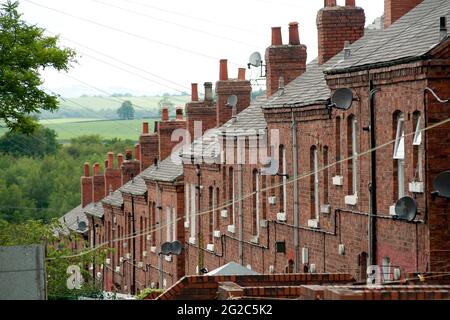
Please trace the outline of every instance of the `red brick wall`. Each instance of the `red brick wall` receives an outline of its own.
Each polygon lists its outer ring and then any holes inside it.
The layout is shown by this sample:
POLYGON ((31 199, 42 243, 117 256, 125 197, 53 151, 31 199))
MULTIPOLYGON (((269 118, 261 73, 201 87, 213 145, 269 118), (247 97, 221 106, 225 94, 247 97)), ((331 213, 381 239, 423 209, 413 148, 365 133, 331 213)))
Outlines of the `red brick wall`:
POLYGON ((385 6, 384 15, 384 27, 387 28, 397 20, 407 13, 423 1, 424 0, 384 0, 384 8, 385 6))
POLYGON ((105 192, 104 196, 106 196, 109 194, 110 190, 116 190, 122 186, 122 182, 121 169, 107 168, 105 171, 104 175, 105 179, 105 192))
POLYGON ((191 141, 200 137, 195 137, 194 126, 196 121, 201 121, 201 135, 207 130, 215 127, 217 122, 216 111, 216 107, 214 101, 204 101, 196 102, 191 102, 186 104, 187 129, 190 135, 191 141))
POLYGON ((141 166, 140 170, 142 171, 154 164, 154 163, 158 158, 159 151, 158 138, 158 134, 142 134, 139 139, 141 160, 141 166))
POLYGON ((319 11, 317 16, 318 44, 319 51, 318 60, 321 65, 333 57, 343 49, 345 41, 352 43, 364 35, 365 16, 363 8, 346 6, 346 7, 335 6, 331 7, 325 7, 319 11))
POLYGON ((98 175, 94 175, 93 178, 93 185, 92 189, 93 193, 93 202, 97 202, 104 198, 105 196, 105 178, 104 174, 100 174, 98 175))
POLYGON ((141 166, 140 161, 134 160, 128 160, 124 161, 121 169, 122 171, 122 185, 126 184, 129 181, 140 173, 140 168, 141 166))
POLYGON ((82 176, 80 180, 81 188, 81 203, 82 207, 84 207, 92 202, 93 196, 92 187, 93 182, 93 178, 91 177, 86 177, 82 176))
POLYGON ((250 105, 251 97, 251 85, 250 81, 245 80, 241 80, 229 79, 230 80, 217 81, 215 86, 217 103, 216 107, 217 121, 217 126, 220 126, 229 120, 232 116, 232 107, 226 106, 229 95, 236 95, 238 99, 236 108, 237 110, 237 114, 241 112, 245 109, 250 105))
POLYGON ((162 121, 158 123, 157 131, 159 136, 159 159, 162 160, 166 159, 172 152, 174 147, 179 144, 183 140, 177 141, 172 141, 172 134, 175 130, 180 129, 186 129, 186 121, 173 121, 162 121))

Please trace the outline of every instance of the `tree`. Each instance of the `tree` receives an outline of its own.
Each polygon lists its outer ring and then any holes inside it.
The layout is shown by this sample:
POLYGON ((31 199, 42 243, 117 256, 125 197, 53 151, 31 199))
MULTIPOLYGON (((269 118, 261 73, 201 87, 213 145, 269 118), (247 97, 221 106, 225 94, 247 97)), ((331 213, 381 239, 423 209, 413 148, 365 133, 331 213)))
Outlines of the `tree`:
POLYGON ((53 68, 59 71, 68 71, 70 63, 74 61, 75 53, 72 49, 66 48, 61 49, 57 45, 58 37, 50 37, 44 36, 44 29, 32 25, 28 25, 23 21, 17 9, 19 4, 15 1, 9 0, 0 6, 0 118, 10 130, 30 134, 37 128, 37 121, 30 116, 43 110, 55 111, 58 107, 58 101, 57 96, 48 94, 39 87, 44 83, 39 72, 47 68, 53 68))
POLYGON ((161 114, 161 111, 163 107, 167 107, 169 111, 169 113, 171 113, 175 112, 175 105, 169 98, 169 96, 166 92, 163 96, 163 98, 158 102, 159 110, 159 114, 161 114))
POLYGON ((38 125, 34 132, 28 135, 20 132, 7 132, 4 136, 0 137, 0 153, 12 155, 17 157, 20 156, 43 157, 44 155, 57 153, 56 152, 61 145, 57 142, 57 135, 55 131, 44 127, 40 125, 38 125))
POLYGON ((135 111, 131 102, 132 101, 127 100, 122 103, 121 107, 117 110, 117 114, 118 114, 120 119, 125 120, 130 120, 134 119, 134 115, 135 111))

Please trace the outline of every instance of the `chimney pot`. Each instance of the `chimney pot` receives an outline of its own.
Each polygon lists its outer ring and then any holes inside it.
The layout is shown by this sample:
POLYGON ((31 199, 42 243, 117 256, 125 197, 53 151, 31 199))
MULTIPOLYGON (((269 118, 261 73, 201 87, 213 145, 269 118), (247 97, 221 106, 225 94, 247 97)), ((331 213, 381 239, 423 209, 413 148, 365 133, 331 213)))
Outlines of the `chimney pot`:
POLYGON ((169 111, 167 106, 163 106, 162 111, 162 121, 169 121, 169 111))
POLYGON ((346 6, 351 7, 355 7, 356 5, 356 0, 346 0, 345 5, 346 6))
POLYGON ((213 100, 212 87, 212 83, 210 82, 206 82, 204 83, 205 95, 205 101, 211 101, 213 100))
POLYGON ((293 22, 289 23, 289 44, 292 45, 298 45, 300 44, 300 40, 298 27, 298 23, 296 22, 293 22))
POLYGON ((128 149, 127 148, 126 153, 125 159, 129 161, 130 160, 132 160, 132 151, 131 149, 128 149))
POLYGON ((198 101, 198 84, 196 83, 192 83, 191 86, 191 101, 198 101))
POLYGON ((144 122, 143 125, 143 134, 148 134, 149 132, 149 124, 148 122, 144 122))
POLYGON ((83 170, 84 172, 84 177, 89 177, 90 175, 90 170, 89 163, 87 162, 85 162, 83 170))
POLYGON ((93 166, 93 175, 99 175, 100 173, 100 167, 99 163, 95 163, 93 166))
POLYGON ((228 70, 227 59, 221 59, 220 62, 220 71, 219 80, 224 81, 228 80, 228 70))
POLYGON ((282 45, 282 40, 281 27, 272 27, 272 46, 282 45))
POLYGON ((135 159, 138 161, 140 161, 140 144, 135 144, 135 159))
POLYGON ((107 168, 109 168, 109 161, 106 159, 104 162, 104 166, 105 170, 107 168))
POLYGON ((182 107, 177 107, 176 110, 176 120, 179 121, 183 121, 183 111, 182 107))
MULTIPOLYGON (((108 164, 107 168, 112 169, 114 168, 114 152, 108 152, 108 164)), ((105 167, 106 169, 106 166, 105 167)))
POLYGON ((245 80, 246 69, 244 68, 239 68, 238 71, 238 80, 245 80))
POLYGON ((333 7, 337 5, 336 0, 324 0, 324 7, 333 7))
POLYGON ((123 161, 123 155, 124 154, 120 153, 118 155, 118 168, 120 169, 122 167, 123 161))

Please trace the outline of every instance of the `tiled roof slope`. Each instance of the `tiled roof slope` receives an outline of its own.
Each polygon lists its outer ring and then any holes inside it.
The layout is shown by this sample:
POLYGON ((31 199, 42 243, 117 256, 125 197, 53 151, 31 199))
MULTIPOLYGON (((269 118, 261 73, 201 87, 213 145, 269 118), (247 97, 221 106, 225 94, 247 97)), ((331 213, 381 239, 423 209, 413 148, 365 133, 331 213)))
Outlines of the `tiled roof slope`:
POLYGON ((68 212, 63 217, 59 218, 59 222, 63 225, 64 230, 57 230, 64 234, 68 234, 70 231, 80 233, 84 233, 89 229, 87 228, 83 230, 79 230, 79 223, 84 222, 88 227, 89 223, 87 217, 84 211, 89 209, 93 207, 93 204, 90 204, 83 208, 80 205, 68 212))
POLYGON ((88 215, 99 218, 102 218, 104 214, 103 206, 101 202, 98 202, 93 205, 88 205, 84 211, 86 215, 88 215))
POLYGON ((102 198, 102 203, 118 207, 121 207, 123 204, 123 199, 122 194, 120 191, 116 190, 109 195, 103 199, 102 198))
POLYGON ((173 182, 183 175, 183 167, 181 163, 177 163, 172 160, 170 155, 169 157, 160 162, 158 166, 152 166, 143 171, 140 175, 143 179, 159 181, 164 182, 173 182))
POLYGON ((425 56, 433 48, 440 43, 439 31, 440 17, 445 16, 450 19, 450 0, 424 0, 423 2, 399 19, 388 28, 372 37, 357 49, 352 49, 351 58, 336 64, 326 71, 328 73, 337 73, 398 63, 403 61, 416 60, 425 56))
POLYGON ((138 175, 121 187, 119 189, 120 192, 137 196, 139 195, 143 195, 147 192, 147 188, 145 182, 142 177, 142 173, 138 175))

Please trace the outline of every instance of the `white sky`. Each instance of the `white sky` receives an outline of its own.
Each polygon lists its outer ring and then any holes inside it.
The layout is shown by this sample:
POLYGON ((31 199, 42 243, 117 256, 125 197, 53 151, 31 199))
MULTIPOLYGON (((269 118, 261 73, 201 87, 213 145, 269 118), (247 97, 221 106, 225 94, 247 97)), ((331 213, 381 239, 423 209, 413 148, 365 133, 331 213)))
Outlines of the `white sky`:
MULTIPOLYGON (((288 22, 299 21, 301 42, 308 46, 308 62, 317 56, 316 13, 323 6, 324 0, 229 0, 225 1, 209 0, 167 0, 163 1, 139 0, 20 0, 20 10, 24 19, 61 36, 61 44, 75 49, 78 54, 78 62, 69 72, 70 77, 50 71, 45 72, 45 87, 67 96, 77 96, 82 92, 90 94, 102 94, 82 84, 74 78, 111 93, 121 91, 130 91, 136 94, 169 92, 176 93, 174 89, 190 92, 190 83, 197 82, 202 85, 205 81, 217 81, 219 72, 219 59, 229 59, 229 77, 237 77, 237 67, 246 67, 250 54, 257 50, 264 56, 265 49, 270 43, 272 26, 282 26, 284 44, 288 39, 288 22), (97 23, 92 24, 39 6, 56 9, 97 23), (119 67, 118 69, 102 62, 97 59, 119 67)), ((357 0, 357 5, 365 8, 367 25, 383 13, 383 0, 357 0)), ((257 78, 258 70, 247 71, 247 78, 257 78)), ((344 0, 338 0, 338 4, 344 5, 344 0)))

